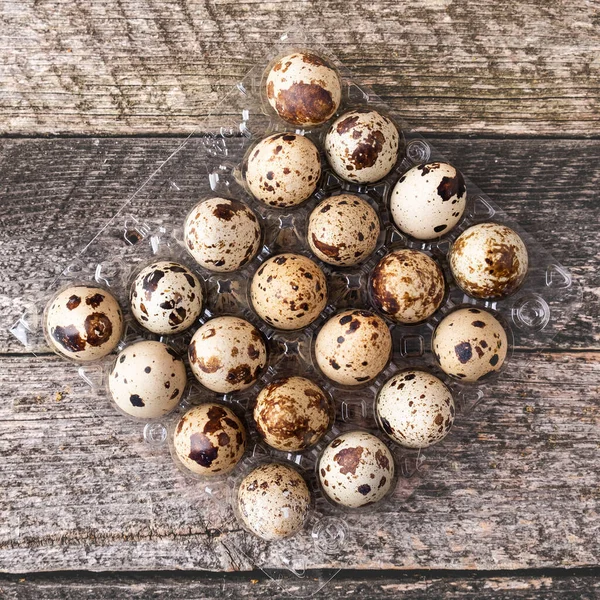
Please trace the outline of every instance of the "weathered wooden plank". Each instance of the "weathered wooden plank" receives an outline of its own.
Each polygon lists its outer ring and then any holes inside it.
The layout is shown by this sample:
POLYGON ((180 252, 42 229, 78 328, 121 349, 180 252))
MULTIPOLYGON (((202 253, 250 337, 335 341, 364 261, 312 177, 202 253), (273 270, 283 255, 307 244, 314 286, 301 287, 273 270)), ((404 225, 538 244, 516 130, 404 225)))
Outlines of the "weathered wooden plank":
POLYGON ((600 475, 597 468, 600 426, 599 396, 600 354, 580 352, 569 354, 518 354, 482 408, 459 421, 440 467, 428 473, 424 481, 409 480, 400 487, 392 512, 346 515, 349 531, 343 546, 331 556, 320 552, 308 533, 281 545, 269 545, 242 531, 228 509, 205 498, 185 482, 166 451, 151 452, 140 445, 141 430, 113 411, 106 399, 92 402, 85 384, 55 357, 0 356, 0 384, 5 402, 0 403, 1 437, 0 570, 14 572, 74 569, 115 570, 200 569, 223 570, 250 570, 257 567, 284 568, 287 560, 297 568, 428 569, 506 569, 595 566, 600 558, 600 541, 597 509, 600 498, 600 475))
POLYGON ((422 131, 597 136, 600 132, 598 40, 599 9, 595 2, 573 3, 565 0, 551 3, 471 0, 459 3, 422 0, 410 2, 283 1, 271 2, 224 0, 99 0, 92 4, 59 0, 4 3, 0 15, 0 78, 0 133, 38 134, 82 134, 181 133, 190 131, 209 113, 217 112, 210 125, 220 124, 218 104, 224 93, 255 63, 262 60, 266 50, 281 32, 301 27, 353 69, 357 77, 373 87, 393 109, 422 131))

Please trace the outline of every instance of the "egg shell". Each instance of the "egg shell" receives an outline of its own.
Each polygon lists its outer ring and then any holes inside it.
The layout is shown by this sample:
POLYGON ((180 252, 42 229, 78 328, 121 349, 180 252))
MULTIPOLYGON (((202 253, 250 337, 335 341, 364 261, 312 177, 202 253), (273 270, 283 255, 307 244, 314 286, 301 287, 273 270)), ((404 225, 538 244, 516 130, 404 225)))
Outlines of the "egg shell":
POLYGON ((462 233, 453 244, 449 256, 450 267, 457 284, 468 294, 477 298, 499 298, 508 296, 519 288, 526 276, 528 268, 528 254, 525 244, 517 233, 508 227, 494 223, 483 223, 472 226, 462 233))
POLYGON ((302 476, 294 468, 278 463, 268 463, 258 467, 248 474, 239 485, 237 496, 238 514, 245 525, 256 535, 266 540, 279 540, 290 536, 301 530, 306 520, 310 508, 311 498, 309 490, 302 476))
POLYGON ((318 149, 307 137, 293 133, 276 133, 262 140, 251 149, 245 162, 244 175, 246 183, 253 196, 268 206, 282 208, 297 206, 309 198, 315 190, 321 174, 321 161, 318 149))
POLYGON ((319 386, 304 377, 293 376, 278 380, 265 386, 258 395, 254 411, 254 417, 258 432, 268 445, 282 451, 294 452, 303 450, 317 443, 327 431, 332 419, 332 406, 327 396, 319 386))
POLYGON ((455 410, 454 400, 450 391, 441 380, 429 373, 418 370, 408 370, 399 373, 390 378, 379 391, 376 403, 376 415, 381 428, 392 440, 407 448, 425 448, 442 440, 449 432, 454 422, 455 410))
POLYGON ((306 327, 318 317, 327 304, 327 283, 323 271, 310 259, 302 255, 287 253, 269 258, 257 271, 252 280, 250 293, 253 306, 259 317, 277 329, 292 330, 306 327))
POLYGON ((394 482, 395 469, 393 456, 385 444, 374 435, 365 431, 349 431, 341 434, 326 447, 319 460, 318 469, 320 483, 324 494, 336 503, 349 508, 356 508, 380 501, 390 490, 394 482))
POLYGON ((443 301, 445 290, 445 284, 443 272, 436 262, 425 253, 410 249, 404 249, 391 252, 382 258, 373 271, 370 280, 370 289, 372 301, 376 308, 389 318, 397 322, 408 324, 421 322, 431 316, 439 307, 443 301))
POLYGON ((335 69, 322 58, 311 52, 297 52, 283 57, 275 62, 268 73, 266 84, 266 93, 268 101, 271 106, 283 120, 298 126, 309 127, 319 125, 331 118, 338 108, 341 100, 341 81, 335 69))
POLYGON ((251 386, 257 379, 267 360, 267 352, 264 340, 259 331, 249 322, 241 318, 230 316, 222 316, 210 320, 197 330, 189 344, 188 355, 193 374, 202 385, 211 390, 220 393, 226 393, 243 390, 251 386))
POLYGON ((229 407, 215 403, 207 403, 192 408, 182 416, 175 429, 173 440, 173 446, 177 457, 183 465, 193 473, 209 477, 226 474, 233 470, 242 457, 246 447, 247 434, 244 426, 238 417, 229 407))
POLYGON ((448 163, 433 162, 416 166, 400 177, 391 194, 390 207, 394 223, 403 232, 419 240, 428 240, 437 238, 448 233, 456 226, 463 214, 466 205, 467 193, 465 182, 461 172, 448 163))
POLYGON ((130 292, 130 300, 132 313, 138 323, 151 332, 159 334, 175 334, 186 330, 194 323, 201 313, 203 304, 203 296, 201 284, 196 275, 184 265, 170 261, 160 261, 152 264, 141 270, 134 279, 130 292))
POLYGON ((357 309, 350 309, 337 314, 328 320, 318 333, 315 345, 315 357, 320 370, 330 379, 339 384, 351 386, 360 385, 375 378, 387 365, 392 349, 392 339, 388 326, 382 318, 369 311, 357 309))
POLYGON ((118 356, 109 376, 109 390, 114 401, 121 410, 134 417, 144 419, 158 418, 172 411, 177 405, 184 391, 187 381, 185 364, 175 351, 166 344, 156 341, 140 341, 125 348, 118 356))
POLYGON ((333 123, 326 135, 324 146, 327 158, 334 171, 342 178, 352 182, 361 183, 373 183, 385 177, 392 169, 397 161, 400 137, 397 128, 389 118, 373 110, 367 109, 356 109, 344 114, 333 123))
POLYGON ((189 214, 186 220, 184 232, 185 245, 191 255, 200 266, 215 272, 230 272, 238 270, 250 261, 258 252, 261 242, 261 228, 256 216, 248 206, 236 200, 217 198, 211 198, 196 205, 189 214))
POLYGON ((506 332, 498 320, 489 312, 476 308, 462 308, 448 314, 438 325, 432 337, 432 350, 442 369, 447 374, 464 382, 474 382, 502 367, 508 351, 508 341, 506 332))
POLYGON ((54 296, 48 304, 45 313, 45 331, 48 342, 53 349, 62 355, 79 362, 87 362, 102 358, 110 353, 118 344, 123 331, 123 314, 115 297, 104 289, 91 286, 78 285, 66 289, 54 296))
POLYGON ((377 214, 370 204, 361 198, 352 194, 343 194, 326 199, 316 206, 310 215, 307 233, 307 237, 310 248, 317 257, 327 263, 339 266, 351 266, 362 262, 375 250, 380 230, 380 223, 377 214))

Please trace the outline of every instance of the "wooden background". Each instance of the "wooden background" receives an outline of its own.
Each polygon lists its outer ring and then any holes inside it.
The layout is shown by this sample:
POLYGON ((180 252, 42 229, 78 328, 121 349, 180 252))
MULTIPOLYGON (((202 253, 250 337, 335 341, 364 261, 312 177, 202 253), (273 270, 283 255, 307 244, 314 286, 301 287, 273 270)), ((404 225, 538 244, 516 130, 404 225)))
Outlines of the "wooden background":
MULTIPOLYGON (((31 358, 6 331, 18 315, 19 303, 40 292, 137 186, 218 103, 223 94, 257 61, 280 33, 300 23, 382 96, 395 112, 411 123, 571 270, 584 292, 583 308, 551 345, 515 354, 514 362, 484 409, 473 414, 463 426, 479 434, 454 445, 443 468, 434 471, 392 518, 361 515, 365 530, 378 532, 366 545, 355 541, 332 559, 307 568, 343 569, 326 589, 326 597, 497 598, 597 598, 600 594, 599 476, 600 308, 599 230, 600 151, 600 2, 411 1, 256 2, 172 0, 1 0, 0 5, 0 566, 0 598, 202 597, 275 597, 279 588, 234 548, 259 553, 262 563, 277 571, 283 559, 240 530, 229 513, 208 502, 191 506, 178 492, 183 482, 169 470, 165 455, 144 461, 128 443, 127 422, 99 406, 91 413, 86 388, 71 367, 49 354, 31 358)), ((139 201, 152 217, 167 219, 177 205, 139 201)), ((207 125, 219 126, 218 110, 207 125)))

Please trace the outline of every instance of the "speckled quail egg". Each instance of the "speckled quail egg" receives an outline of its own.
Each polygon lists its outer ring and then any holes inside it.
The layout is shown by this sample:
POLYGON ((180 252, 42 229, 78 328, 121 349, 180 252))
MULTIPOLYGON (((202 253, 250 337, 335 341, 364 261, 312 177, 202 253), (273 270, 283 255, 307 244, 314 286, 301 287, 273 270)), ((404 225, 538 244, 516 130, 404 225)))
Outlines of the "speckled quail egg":
POLYGON ((117 346, 123 330, 123 315, 118 303, 112 294, 101 288, 81 285, 68 288, 56 295, 48 304, 45 314, 45 329, 48 341, 52 348, 63 356, 82 362, 99 359, 110 353, 117 346))
POLYGON ((324 146, 327 158, 334 171, 342 178, 357 183, 373 183, 385 177, 392 169, 398 159, 399 139, 399 133, 393 122, 387 117, 369 109, 357 109, 346 113, 340 117, 333 123, 326 136, 324 146))
POLYGON ((394 251, 383 257, 372 272, 370 283, 371 298, 375 307, 392 320, 401 323, 415 323, 425 320, 438 309, 443 299, 445 290, 445 283, 442 271, 436 262, 425 253, 410 248, 394 251))
POLYGON ((250 290, 252 303, 257 314, 270 325, 278 329, 291 330, 299 329, 307 326, 317 318, 325 307, 327 302, 327 284, 323 271, 310 259, 302 255, 287 253, 271 257, 259 269, 253 277, 250 290))
POLYGON ((306 378, 294 376, 272 382, 262 389, 258 396, 254 410, 254 417, 258 432, 267 444, 279 450, 291 452, 301 451, 317 443, 329 428, 332 416, 332 407, 328 398, 320 387, 306 378))
POLYGON ((293 133, 277 133, 264 139, 251 149, 245 163, 244 174, 246 183, 253 196, 267 205, 278 208, 292 207, 300 204, 310 197, 315 190, 321 174, 321 165, 319 152, 315 145, 306 137, 293 133))
POLYGON ((315 355, 318 366, 327 377, 337 383, 350 386, 359 385, 375 378, 387 365, 392 349, 392 338, 388 327, 383 319, 369 311, 356 309, 350 309, 337 314, 328 320, 319 332, 315 344, 315 355))
POLYGON ((109 377, 109 390, 114 401, 121 410, 132 416, 145 419, 158 418, 172 411, 177 405, 184 391, 187 379, 185 365, 183 361, 172 348, 163 343, 155 341, 140 341, 127 347, 118 355, 109 377))
POLYGON ((203 297, 201 285, 198 278, 185 266, 175 262, 167 261, 161 261, 150 265, 139 272, 132 284, 130 294, 131 309, 134 317, 143 327, 154 333, 161 334, 175 334, 184 331, 194 323, 202 311, 203 297))
POLYGON ((407 370, 399 373, 390 378, 380 390, 376 403, 376 417, 383 431, 393 440, 404 447, 413 448, 425 448, 442 440, 448 433, 454 421, 455 407, 453 398, 449 390, 440 379, 429 373, 418 370, 407 370))
POLYGON ((245 451, 247 436, 244 425, 232 410, 226 406, 215 403, 207 403, 192 408, 182 416, 176 427, 173 438, 173 446, 175 454, 184 467, 199 475, 208 476, 222 475, 231 471, 238 463, 245 451))
POLYGON ((347 507, 356 508, 380 501, 390 490, 394 481, 394 461, 391 453, 387 447, 379 438, 365 431, 350 431, 340 435, 329 444, 319 459, 318 470, 320 483, 326 496, 338 504, 347 507))
POLYGON ((278 463, 269 463, 261 465, 248 474, 239 485, 237 496, 238 514, 245 525, 255 534, 265 540, 276 540, 291 536, 302 529, 310 508, 311 498, 309 490, 302 476, 292 467, 278 463))
POLYGON ((211 198, 196 205, 189 214, 186 220, 184 232, 185 245, 196 262, 206 269, 217 272, 230 272, 240 269, 255 256, 260 246, 261 238, 261 229, 257 218, 250 208, 239 201, 220 198, 211 198))
POLYGON ((482 223, 470 227, 459 236, 452 246, 449 257, 450 266, 456 282, 467 294, 479 298, 501 298, 509 295, 518 289, 525 278, 528 268, 528 254, 525 244, 517 233, 508 227, 494 223, 482 223))
POLYGON ((437 238, 450 232, 459 221, 465 209, 467 194, 464 178, 459 170, 447 163, 433 162, 413 167, 401 177, 395 186, 391 196, 390 205, 393 221, 401 231, 417 239, 428 240, 437 238))
POLYGON ((241 318, 230 316, 222 316, 210 320, 197 330, 190 343, 188 351, 189 362, 194 375, 203 386, 218 393, 228 393, 245 389, 253 384, 266 363, 267 353, 265 343, 259 331, 249 322, 241 318))
POLYGON ((375 249, 380 231, 380 224, 377 214, 369 203, 357 196, 350 194, 342 194, 327 199, 320 203, 311 213, 308 224, 307 237, 310 248, 318 258, 330 264, 338 266, 350 266, 358 264, 367 258, 375 249))
POLYGON ((502 367, 508 350, 507 334, 498 320, 491 314, 483 310, 475 308, 462 308, 448 314, 439 324, 434 332, 432 340, 432 350, 444 372, 451 376, 466 382, 474 382, 502 367))
POLYGON ((266 93, 268 101, 271 106, 282 119, 295 125, 309 127, 319 125, 331 118, 339 106, 341 98, 341 81, 335 69, 320 57, 310 52, 296 52, 277 60, 268 73, 266 84, 266 93))

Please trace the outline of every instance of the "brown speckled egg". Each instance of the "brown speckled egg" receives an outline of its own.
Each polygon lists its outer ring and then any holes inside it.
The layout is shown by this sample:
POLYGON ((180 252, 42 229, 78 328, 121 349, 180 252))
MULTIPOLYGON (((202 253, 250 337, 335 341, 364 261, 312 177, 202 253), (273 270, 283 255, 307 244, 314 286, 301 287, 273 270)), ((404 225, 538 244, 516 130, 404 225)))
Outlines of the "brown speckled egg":
POLYGON ((123 316, 118 303, 112 294, 103 289, 90 286, 73 286, 59 293, 48 303, 45 314, 45 331, 48 342, 54 350, 64 356, 77 361, 84 362, 99 359, 109 354, 117 345, 123 331, 123 316))
POLYGON ((223 475, 233 470, 245 452, 247 437, 245 427, 233 411, 226 406, 215 403, 207 403, 192 408, 182 416, 175 429, 173 440, 173 446, 176 456, 185 467, 194 473, 205 476, 223 475))
POLYGON ((437 238, 450 232, 460 220, 466 205, 467 193, 464 178, 459 170, 447 163, 433 162, 413 167, 401 177, 394 188, 391 196, 390 205, 393 221, 401 231, 417 239, 428 240, 437 238))
POLYGON ((528 255, 526 247, 519 235, 514 231, 506 226, 494 223, 482 223, 470 227, 459 236, 452 246, 449 257, 450 266, 457 284, 468 294, 477 298, 501 298, 509 295, 518 289, 526 276, 528 268, 528 255))
POLYGON ((310 214, 307 235, 309 246, 318 258, 330 264, 340 266, 350 266, 358 264, 367 258, 375 249, 380 231, 380 224, 377 214, 369 203, 357 196, 350 194, 343 194, 325 199, 310 214))
POLYGON ((375 378, 386 366, 392 350, 392 338, 387 324, 378 316, 367 310, 350 309, 337 314, 328 320, 319 332, 316 340, 315 349, 316 360, 321 371, 330 379, 339 384, 352 386, 362 384, 375 378))
POLYGON ((250 208, 239 201, 220 198, 212 198, 199 203, 192 209, 186 220, 184 232, 185 245, 196 262, 206 269, 218 272, 231 272, 241 268, 255 256, 260 246, 261 238, 261 229, 257 218, 250 208))
POLYGON ((388 118, 373 110, 365 109, 357 109, 346 113, 340 117, 333 123, 326 136, 324 146, 327 158, 334 171, 342 178, 357 183, 373 183, 385 177, 392 169, 398 159, 399 139, 399 133, 393 122, 388 118))
POLYGON ((445 290, 445 283, 443 274, 437 263, 425 253, 410 249, 402 249, 390 253, 381 259, 373 271, 370 280, 370 287, 371 297, 375 307, 392 320, 401 323, 415 323, 425 320, 438 309, 443 299, 445 290))
POLYGON ((305 327, 314 321, 326 306, 327 300, 327 286, 325 277, 321 269, 310 259, 302 255, 287 253, 272 257, 265 262, 254 275, 251 285, 251 300, 257 314, 270 325, 278 329, 293 330, 305 327))
POLYGON ((496 318, 491 314, 483 310, 475 308, 462 308, 447 315, 439 324, 434 332, 432 340, 432 350, 444 372, 453 377, 466 382, 474 382, 502 367, 508 350, 508 342, 505 330, 496 318))
POLYGON ((339 106, 341 98, 341 81, 335 69, 319 56, 309 52, 298 52, 286 56, 276 61, 267 75, 266 92, 268 102, 282 119, 297 126, 309 127, 319 125, 331 118, 339 106))
POLYGON ((228 393, 245 389, 254 383, 267 361, 267 353, 265 343, 259 331, 249 322, 241 318, 230 316, 222 316, 210 320, 197 330, 190 343, 188 353, 191 368, 198 381, 207 388, 218 393, 228 393))
POLYGON ((378 394, 376 405, 376 416, 382 430, 393 440, 404 447, 413 448, 425 448, 442 440, 448 433, 454 421, 455 411, 454 400, 448 388, 436 377, 426 372, 418 370, 406 370, 395 375, 387 381, 378 394))
POLYGON ((300 204, 310 197, 315 190, 321 174, 321 165, 319 152, 314 144, 306 137, 293 133, 277 133, 264 139, 251 149, 247 158, 244 175, 248 187, 253 196, 267 205, 277 208, 293 207, 300 204))
POLYGON ((292 467, 277 463, 262 464, 248 474, 239 485, 237 496, 238 515, 251 532, 265 540, 276 540, 288 537, 301 530, 307 517, 311 502, 310 492, 302 476, 292 467))
POLYGON ((137 321, 145 328, 154 333, 161 334, 175 334, 188 329, 196 320, 202 311, 203 297, 201 285, 195 274, 183 265, 169 261, 161 261, 144 268, 136 277, 131 287, 130 296, 132 313, 137 321))
POLYGON ((141 341, 126 347, 118 356, 109 376, 109 389, 112 397, 117 406, 126 413, 137 418, 148 419, 158 418, 172 411, 177 405, 185 389, 187 377, 184 361, 167 345, 157 341, 141 341))
POLYGON ((320 387, 306 378, 293 376, 270 383, 259 393, 254 410, 254 417, 258 432, 267 444, 279 450, 291 452, 301 451, 317 443, 329 428, 332 415, 332 407, 328 398, 320 387))
POLYGON ((394 481, 394 462, 391 452, 381 440, 372 434, 365 431, 350 431, 340 435, 327 446, 319 460, 318 467, 319 480, 325 494, 336 503, 346 507, 356 508, 380 501, 390 490, 394 481))

